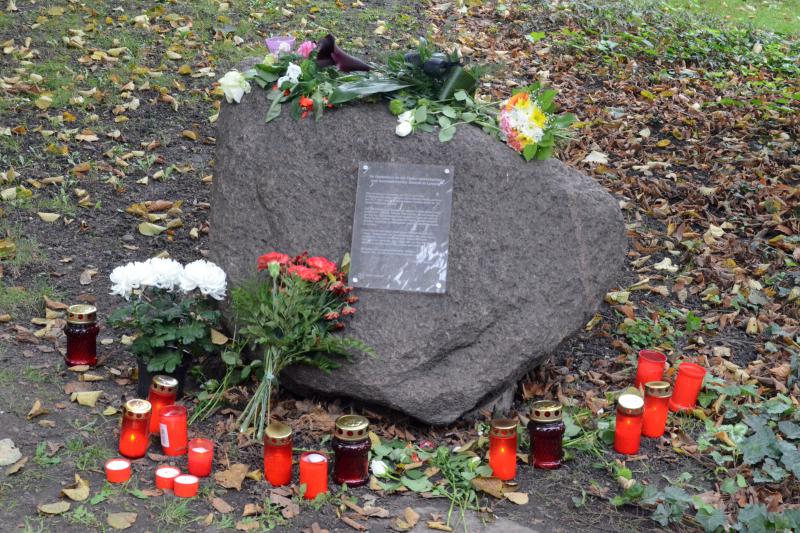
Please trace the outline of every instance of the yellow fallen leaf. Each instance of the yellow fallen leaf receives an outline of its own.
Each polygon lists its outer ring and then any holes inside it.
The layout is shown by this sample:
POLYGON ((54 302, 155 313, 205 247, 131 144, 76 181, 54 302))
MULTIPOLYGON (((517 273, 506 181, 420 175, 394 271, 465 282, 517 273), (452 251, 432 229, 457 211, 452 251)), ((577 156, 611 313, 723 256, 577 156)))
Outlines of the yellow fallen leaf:
POLYGON ((526 505, 529 501, 529 496, 527 493, 517 492, 508 492, 504 494, 507 499, 512 502, 518 505, 526 505))
POLYGON ((110 406, 103 410, 102 414, 105 416, 112 416, 118 413, 117 409, 111 406, 110 406))
POLYGON ((76 401, 80 405, 91 407, 94 407, 99 398, 102 394, 102 391, 86 391, 84 392, 74 392, 71 396, 71 401, 76 401))
POLYGON ((142 235, 149 236, 156 236, 158 235, 167 229, 166 227, 157 225, 150 222, 143 222, 138 226, 138 230, 142 235))
POLYGON ((60 218, 60 214, 55 213, 39 212, 37 214, 42 221, 50 223, 54 222, 60 218))
POLYGON ((210 328, 211 338, 212 344, 220 346, 225 344, 229 341, 228 337, 219 331, 213 328, 210 328))
POLYGON ((75 483, 69 487, 62 489, 61 494, 74 501, 83 501, 88 498, 90 491, 90 487, 88 482, 80 477, 78 474, 75 474, 75 483))
POLYGON ((45 504, 41 504, 36 507, 40 513, 52 515, 58 515, 63 513, 69 510, 71 505, 69 502, 63 501, 53 502, 55 503, 45 504))
POLYGON ((52 104, 53 100, 51 96, 47 94, 44 94, 35 100, 35 106, 41 110, 45 110, 49 108, 52 104))
POLYGON ((49 411, 43 408, 40 400, 36 399, 31 409, 27 415, 27 420, 30 420, 38 416, 44 415, 49 413, 49 411))
POLYGON ((125 512, 121 512, 117 513, 109 513, 107 516, 107 522, 112 528, 121 530, 131 527, 137 518, 137 513, 125 512))
POLYGON ((184 137, 189 139, 193 141, 197 141, 198 135, 195 131, 189 130, 183 130, 181 134, 184 137))

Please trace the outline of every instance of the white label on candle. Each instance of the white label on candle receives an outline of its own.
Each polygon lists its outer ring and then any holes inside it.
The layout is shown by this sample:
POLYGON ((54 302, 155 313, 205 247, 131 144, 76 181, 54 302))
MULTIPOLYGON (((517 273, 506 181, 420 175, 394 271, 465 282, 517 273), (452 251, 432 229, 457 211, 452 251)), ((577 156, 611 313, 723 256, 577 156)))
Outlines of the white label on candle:
POLYGON ((170 446, 169 439, 168 431, 166 425, 162 423, 160 426, 160 438, 162 447, 167 448, 170 446))
POLYGON ((129 462, 122 459, 118 459, 110 461, 106 464, 107 468, 111 470, 123 470, 129 466, 129 462))
POLYGON ((314 454, 307 455, 305 459, 306 459, 307 462, 314 463, 318 463, 325 462, 326 458, 322 455, 321 454, 313 453, 314 454))

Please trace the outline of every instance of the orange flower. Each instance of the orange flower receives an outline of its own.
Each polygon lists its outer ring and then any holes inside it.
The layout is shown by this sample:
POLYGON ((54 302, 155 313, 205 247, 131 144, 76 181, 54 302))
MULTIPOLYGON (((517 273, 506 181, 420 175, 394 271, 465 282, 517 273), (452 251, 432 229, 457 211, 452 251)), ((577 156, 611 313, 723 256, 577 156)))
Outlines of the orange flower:
POLYGON ((305 96, 301 96, 299 102, 300 107, 305 108, 312 108, 314 104, 312 99, 305 96))

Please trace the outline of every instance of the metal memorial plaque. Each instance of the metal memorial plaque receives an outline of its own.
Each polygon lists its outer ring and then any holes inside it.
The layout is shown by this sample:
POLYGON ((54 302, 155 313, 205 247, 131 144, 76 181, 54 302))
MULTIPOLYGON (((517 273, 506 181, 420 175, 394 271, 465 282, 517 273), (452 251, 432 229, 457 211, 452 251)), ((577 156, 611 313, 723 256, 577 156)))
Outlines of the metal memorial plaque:
POLYGON ((446 291, 449 239, 453 184, 453 168, 445 166, 360 162, 359 169, 351 254, 349 283, 355 287, 433 293, 442 293, 446 291))

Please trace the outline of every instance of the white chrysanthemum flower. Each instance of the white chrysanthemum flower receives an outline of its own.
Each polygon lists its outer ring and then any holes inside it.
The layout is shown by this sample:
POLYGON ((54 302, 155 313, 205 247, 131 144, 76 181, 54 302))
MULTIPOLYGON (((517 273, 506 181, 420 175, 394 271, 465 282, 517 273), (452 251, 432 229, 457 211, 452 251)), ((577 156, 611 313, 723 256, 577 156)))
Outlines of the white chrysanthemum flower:
POLYGON ((130 262, 125 265, 121 266, 115 268, 110 275, 111 287, 111 294, 118 295, 128 299, 134 289, 138 289, 144 286, 151 284, 152 274, 152 269, 147 263, 141 262, 130 262))
POLYGON ((397 136, 403 137, 408 136, 413 130, 413 126, 411 122, 400 122, 397 126, 395 132, 397 136))
POLYGON ((150 268, 150 278, 147 285, 167 290, 172 290, 180 285, 183 270, 183 266, 178 262, 172 259, 156 257, 150 259, 146 262, 150 268))
POLYGON ((239 103, 244 94, 251 92, 251 86, 242 73, 236 70, 232 70, 219 80, 220 87, 224 94, 228 103, 234 102, 239 103))
POLYGON ((214 263, 204 260, 199 260, 188 264, 184 267, 180 283, 180 287, 184 292, 188 292, 198 288, 203 295, 209 296, 217 300, 223 300, 225 297, 227 282, 225 272, 214 263))

